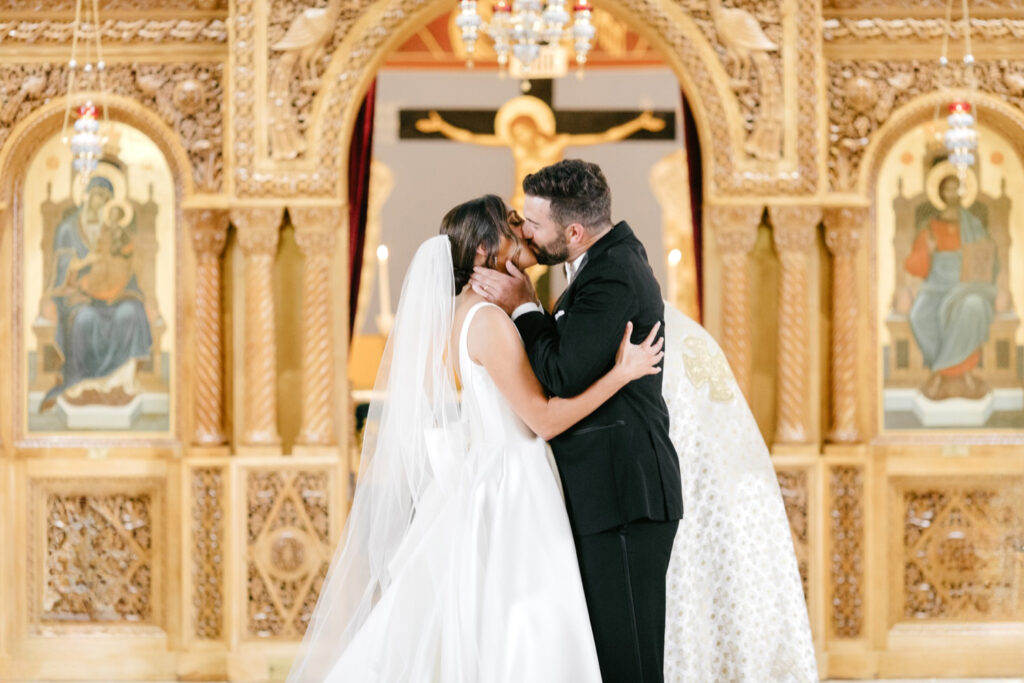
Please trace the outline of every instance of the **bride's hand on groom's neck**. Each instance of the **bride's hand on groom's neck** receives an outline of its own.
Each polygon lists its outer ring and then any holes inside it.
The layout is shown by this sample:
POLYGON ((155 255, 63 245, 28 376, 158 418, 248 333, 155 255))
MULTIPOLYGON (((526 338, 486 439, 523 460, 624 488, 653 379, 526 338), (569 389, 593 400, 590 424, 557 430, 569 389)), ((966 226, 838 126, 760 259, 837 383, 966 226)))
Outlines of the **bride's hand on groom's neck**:
POLYGON ((531 280, 509 260, 506 265, 508 274, 482 267, 475 267, 469 282, 475 292, 488 301, 497 305, 510 315, 519 306, 526 303, 539 302, 531 280))

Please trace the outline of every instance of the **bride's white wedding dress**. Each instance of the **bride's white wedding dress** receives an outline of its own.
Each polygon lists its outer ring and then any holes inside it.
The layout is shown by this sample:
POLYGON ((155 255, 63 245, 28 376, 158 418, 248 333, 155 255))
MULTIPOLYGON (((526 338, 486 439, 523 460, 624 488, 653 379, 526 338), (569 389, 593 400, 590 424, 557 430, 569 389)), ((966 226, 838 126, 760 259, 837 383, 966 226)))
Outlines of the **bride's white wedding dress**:
POLYGON ((334 682, 465 681, 496 683, 550 682, 599 683, 601 679, 569 524, 544 441, 532 433, 512 410, 485 369, 469 359, 466 337, 477 312, 486 304, 477 304, 467 313, 459 338, 459 364, 463 384, 462 409, 470 446, 461 462, 452 461, 453 449, 432 449, 434 483, 424 496, 404 540, 391 563, 392 581, 325 680, 334 682))

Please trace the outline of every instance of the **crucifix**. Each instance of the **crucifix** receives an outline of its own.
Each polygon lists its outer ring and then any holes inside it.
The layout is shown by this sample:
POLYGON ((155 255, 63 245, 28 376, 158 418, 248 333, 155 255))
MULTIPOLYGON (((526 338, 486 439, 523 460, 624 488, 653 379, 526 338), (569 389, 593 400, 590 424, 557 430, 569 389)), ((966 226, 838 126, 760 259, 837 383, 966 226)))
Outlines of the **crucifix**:
POLYGON ((619 111, 556 110, 552 108, 553 82, 549 79, 533 81, 533 95, 512 98, 496 111, 478 110, 404 110, 400 112, 400 139, 445 138, 465 143, 510 148, 515 162, 515 187, 510 204, 521 212, 524 198, 522 183, 525 176, 562 159, 566 147, 593 145, 624 140, 675 140, 675 111, 619 111))

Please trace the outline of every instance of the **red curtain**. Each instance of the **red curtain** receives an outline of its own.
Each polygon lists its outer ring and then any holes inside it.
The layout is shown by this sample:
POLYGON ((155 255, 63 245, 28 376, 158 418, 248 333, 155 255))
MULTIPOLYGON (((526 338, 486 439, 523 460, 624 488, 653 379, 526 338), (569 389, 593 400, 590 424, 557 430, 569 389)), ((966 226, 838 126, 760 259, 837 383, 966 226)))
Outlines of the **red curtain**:
POLYGON ((369 185, 373 145, 373 129, 376 80, 371 83, 358 113, 352 135, 349 156, 348 174, 350 291, 349 312, 349 324, 350 340, 354 332, 353 328, 357 309, 367 222, 369 185))
POLYGON ((702 320, 703 306, 703 247, 702 224, 703 190, 702 165, 700 145, 694 117, 684 93, 682 99, 683 143, 688 165, 689 189, 693 227, 693 240, 694 244, 698 311, 702 320))

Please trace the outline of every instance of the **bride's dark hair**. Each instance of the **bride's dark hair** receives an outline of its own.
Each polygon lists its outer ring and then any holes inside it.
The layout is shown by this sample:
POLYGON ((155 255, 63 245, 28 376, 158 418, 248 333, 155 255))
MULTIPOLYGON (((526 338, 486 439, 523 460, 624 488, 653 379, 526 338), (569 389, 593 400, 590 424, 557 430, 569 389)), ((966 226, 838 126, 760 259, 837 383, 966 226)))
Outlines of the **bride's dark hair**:
POLYGON ((488 194, 455 206, 442 218, 440 233, 448 236, 451 244, 455 290, 456 295, 460 294, 472 275, 477 247, 483 245, 487 255, 485 263, 487 267, 495 267, 501 234, 512 240, 518 239, 510 227, 510 222, 514 217, 502 199, 496 195, 488 194))

